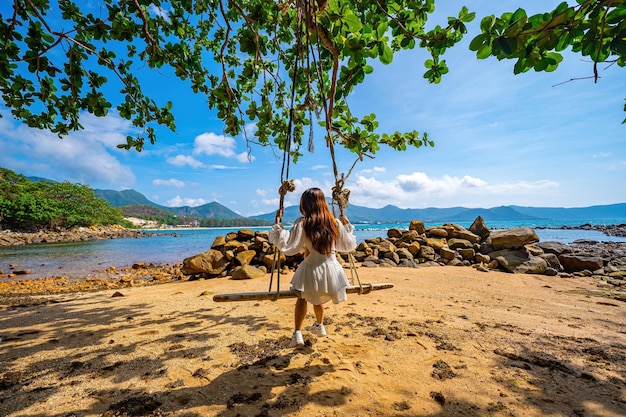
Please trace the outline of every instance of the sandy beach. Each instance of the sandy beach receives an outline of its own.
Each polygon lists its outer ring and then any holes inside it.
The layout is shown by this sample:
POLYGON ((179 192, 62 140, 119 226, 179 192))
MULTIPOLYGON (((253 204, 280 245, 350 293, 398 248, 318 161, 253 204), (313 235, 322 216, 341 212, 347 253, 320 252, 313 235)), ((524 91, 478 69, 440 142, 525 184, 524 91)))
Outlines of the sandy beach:
MULTIPOLYGON (((616 417, 626 415, 626 303, 599 296, 603 285, 593 278, 562 278, 477 271, 471 267, 359 268, 361 282, 393 282, 394 288, 363 295, 351 295, 347 303, 327 307, 327 337, 321 338, 305 332, 306 347, 299 350, 288 349, 293 319, 293 300, 215 303, 214 294, 268 290, 269 278, 239 281, 222 278, 86 293, 21 297, 19 303, 0 306, 0 416, 29 416, 389 416, 573 416, 616 417)), ((289 275, 281 276, 282 287, 288 287, 289 275)), ((311 307, 306 322, 314 320, 311 307)))

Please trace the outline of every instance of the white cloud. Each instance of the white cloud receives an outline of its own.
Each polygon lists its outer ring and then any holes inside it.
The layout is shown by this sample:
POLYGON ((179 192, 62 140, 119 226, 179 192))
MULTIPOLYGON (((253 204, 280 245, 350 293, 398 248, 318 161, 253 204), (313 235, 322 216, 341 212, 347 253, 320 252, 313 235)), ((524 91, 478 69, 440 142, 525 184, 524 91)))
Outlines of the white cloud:
POLYGON ((156 179, 152 181, 152 185, 164 186, 180 188, 184 188, 185 184, 184 182, 176 179, 162 180, 164 179, 156 179))
POLYGON ((207 132, 197 136, 194 141, 194 146, 193 155, 216 155, 231 159, 235 159, 240 162, 246 162, 253 161, 255 158, 247 152, 243 152, 238 154, 235 152, 236 146, 236 140, 230 137, 222 135, 217 135, 211 132, 207 132))
POLYGON ((169 207, 180 207, 185 206, 194 207, 203 205, 209 202, 201 198, 184 198, 178 195, 168 201, 164 204, 169 207))
POLYGON ((351 188, 351 202, 358 205, 364 205, 370 207, 379 207, 389 204, 414 208, 423 206, 426 201, 427 205, 440 206, 445 206, 448 201, 457 201, 459 205, 464 201, 474 201, 476 196, 480 196, 483 205, 489 205, 490 200, 494 205, 505 204, 514 204, 506 199, 498 200, 503 196, 518 196, 544 194, 552 192, 560 185, 556 182, 547 180, 531 181, 524 180, 491 184, 482 179, 467 175, 462 177, 445 175, 440 178, 436 177, 431 177, 422 172, 414 172, 410 174, 401 174, 390 180, 380 180, 374 177, 359 176, 351 188))
POLYGON ((428 177, 427 173, 419 172, 415 172, 409 175, 401 174, 396 177, 398 186, 404 191, 409 192, 419 191, 431 194, 451 194, 458 190, 485 186, 486 184, 483 180, 467 176, 461 178, 444 175, 441 179, 428 177))
POLYGON ((153 4, 150 4, 148 10, 151 15, 155 16, 159 16, 165 19, 169 22, 169 18, 167 10, 153 4))
POLYGON ((170 164, 177 166, 185 166, 187 165, 193 168, 199 168, 204 167, 204 164, 191 156, 181 155, 176 156, 167 158, 166 161, 170 164))
POLYGON ((25 125, 13 125, 11 121, 5 119, 0 137, 0 148, 7 150, 5 155, 0 156, 0 165, 32 175, 39 176, 53 180, 77 182, 87 184, 99 184, 118 187, 129 187, 136 183, 136 178, 130 167, 122 164, 115 155, 121 153, 116 147, 131 129, 129 124, 114 114, 101 118, 90 116, 81 116, 81 121, 88 130, 71 133, 62 139, 51 132, 30 128, 25 125))
POLYGON ((258 129, 256 123, 249 123, 244 126, 245 137, 246 136, 247 138, 251 138, 258 129))
POLYGON ((387 171, 386 167, 383 167, 377 166, 370 169, 365 169, 361 170, 362 175, 363 174, 374 173, 383 173, 387 171))

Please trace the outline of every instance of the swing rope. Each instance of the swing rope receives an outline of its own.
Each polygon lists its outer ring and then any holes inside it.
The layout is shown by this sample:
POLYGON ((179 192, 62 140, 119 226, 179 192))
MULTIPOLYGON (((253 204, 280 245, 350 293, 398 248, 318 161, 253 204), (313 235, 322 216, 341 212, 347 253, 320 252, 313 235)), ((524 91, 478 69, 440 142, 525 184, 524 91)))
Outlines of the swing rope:
MULTIPOLYGON (((339 172, 335 156, 334 141, 332 135, 332 110, 334 106, 334 91, 336 87, 335 82, 331 80, 331 89, 330 100, 325 96, 323 86, 319 89, 324 109, 326 122, 327 145, 329 149, 331 158, 335 183, 332 189, 332 205, 336 202, 341 217, 349 205, 350 190, 344 187, 347 179, 360 157, 354 162, 347 175, 339 172)), ((282 219, 284 208, 284 199, 286 194, 295 190, 294 180, 289 180, 290 154, 291 147, 296 90, 296 83, 299 66, 299 56, 297 52, 294 61, 289 118, 281 172, 281 185, 278 190, 280 197, 278 213, 282 219)), ((308 20, 314 13, 308 1, 304 1, 304 10, 298 8, 297 36, 296 50, 300 52, 302 45, 302 25, 303 17, 308 20)), ((372 284, 363 285, 357 271, 355 258, 352 253, 348 252, 351 280, 353 286, 355 276, 359 286, 359 294, 367 294, 372 291, 372 284)), ((312 56, 318 77, 319 83, 323 84, 324 78, 321 73, 320 61, 316 58, 314 48, 309 36, 309 31, 305 30, 306 45, 311 48, 305 55, 308 68, 312 56)), ((280 250, 275 247, 273 265, 270 277, 269 293, 272 287, 274 272, 277 271, 277 287, 274 300, 279 299, 280 285, 280 250)), ((333 71, 336 72, 338 68, 338 50, 331 48, 330 52, 333 56, 335 63, 333 71)), ((310 101, 310 72, 307 70, 308 93, 306 100, 310 101)), ((309 141, 309 151, 313 152, 312 123, 309 141)), ((320 31, 316 39, 320 39, 320 31)), ((331 46, 326 44, 327 49, 331 46)), ((317 50, 319 55, 319 44, 317 50)))
MULTIPOLYGON (((301 31, 302 13, 298 11, 297 31, 296 36, 297 39, 292 82, 288 123, 283 153, 283 158, 280 177, 281 183, 278 192, 280 196, 279 204, 279 208, 277 212, 277 222, 281 220, 284 212, 284 201, 287 193, 295 191, 295 185, 294 181, 289 179, 289 171, 291 159, 291 150, 296 88, 297 75, 299 67, 299 57, 298 52, 301 48, 301 31)), ((281 267, 280 263, 281 257, 281 252, 276 246, 274 249, 274 256, 268 292, 272 291, 274 274, 276 271, 277 283, 275 295, 273 301, 279 300, 280 292, 280 273, 281 267)))

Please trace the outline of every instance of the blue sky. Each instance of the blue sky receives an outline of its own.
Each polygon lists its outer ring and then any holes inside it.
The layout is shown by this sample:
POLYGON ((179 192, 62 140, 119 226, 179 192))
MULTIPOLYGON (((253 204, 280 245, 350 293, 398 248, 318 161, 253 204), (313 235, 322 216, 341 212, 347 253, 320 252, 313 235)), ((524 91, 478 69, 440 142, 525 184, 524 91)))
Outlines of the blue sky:
MULTIPOLYGON (((567 80, 592 76, 592 64, 576 55, 568 54, 556 72, 513 75, 513 61, 477 60, 467 46, 482 16, 514 10, 521 5, 530 13, 545 11, 559 1, 436 1, 440 6, 428 25, 443 24, 464 5, 478 13, 464 42, 445 54, 450 71, 439 85, 429 85, 423 78, 425 53, 419 50, 395 55, 392 65, 374 64, 375 72, 349 99, 354 113, 362 115, 376 112, 382 132, 414 130, 427 131, 436 147, 396 152, 384 148, 374 158, 358 163, 347 184, 353 204, 376 208, 390 204, 405 208, 466 206, 486 208, 503 205, 554 207, 582 207, 626 202, 626 125, 622 124, 626 82, 622 68, 600 64, 600 80, 567 80)), ((158 204, 168 206, 199 205, 216 201, 245 216, 271 212, 277 210, 282 156, 276 149, 255 146, 247 150, 244 138, 223 136, 222 126, 201 96, 196 96, 175 78, 140 68, 147 93, 158 100, 173 100, 178 132, 159 129, 157 145, 147 145, 142 153, 115 148, 133 131, 128 122, 112 113, 104 119, 86 115, 80 120, 86 129, 60 140, 53 134, 27 127, 12 119, 6 108, 0 107, 0 165, 25 175, 86 184, 94 188, 121 190, 132 188, 158 204)), ((286 205, 296 204, 303 189, 317 185, 329 194, 334 181, 330 157, 321 132, 316 135, 315 153, 307 153, 291 168, 290 177, 296 180, 297 192, 288 195, 286 205)), ((339 171, 347 171, 355 158, 337 147, 339 171)), ((4 16, 9 5, 3 1, 0 10, 4 16)))

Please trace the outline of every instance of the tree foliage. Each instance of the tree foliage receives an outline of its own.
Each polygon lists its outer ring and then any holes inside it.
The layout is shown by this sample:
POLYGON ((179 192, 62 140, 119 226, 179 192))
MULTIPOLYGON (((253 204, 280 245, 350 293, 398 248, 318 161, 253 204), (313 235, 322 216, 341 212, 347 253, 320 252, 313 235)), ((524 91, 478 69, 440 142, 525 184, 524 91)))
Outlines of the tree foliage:
MULTIPOLYGON (((449 70, 442 55, 461 40, 474 16, 465 6, 443 26, 427 27, 428 18, 435 8, 435 0, 287 0, 283 2, 260 0, 101 0, 99 9, 90 10, 83 2, 68 0, 14 0, 10 14, 0 16, 0 89, 4 102, 14 116, 30 126, 49 130, 62 136, 81 128, 79 118, 81 111, 104 117, 112 108, 143 131, 119 146, 140 149, 156 140, 155 126, 160 124, 175 129, 171 103, 156 103, 144 90, 135 70, 140 66, 171 73, 187 83, 193 92, 205 95, 209 105, 224 123, 224 133, 234 136, 245 134, 244 125, 255 122, 257 131, 245 140, 265 145, 274 143, 297 159, 306 143, 313 148, 312 133, 316 121, 326 129, 325 146, 341 145, 361 158, 387 145, 396 150, 433 144, 426 135, 416 132, 380 132, 375 114, 356 115, 350 110, 349 95, 372 73, 374 61, 389 65, 398 51, 419 48, 428 51, 423 77, 432 83, 438 83, 449 70)), ((562 58, 560 53, 568 48, 598 63, 611 61, 623 67, 626 48, 626 6, 624 0, 578 0, 576 5, 561 4, 554 10, 528 17, 523 8, 500 16, 486 16, 480 22, 481 33, 472 40, 470 47, 481 58, 516 59, 515 72, 555 70, 562 58)))
POLYGON ((92 189, 84 185, 66 182, 32 181, 26 177, 0 167, 0 227, 17 230, 41 229, 50 228, 64 228, 78 226, 89 226, 99 224, 106 225, 122 223, 123 218, 122 212, 109 205, 103 200, 97 197, 92 189))

